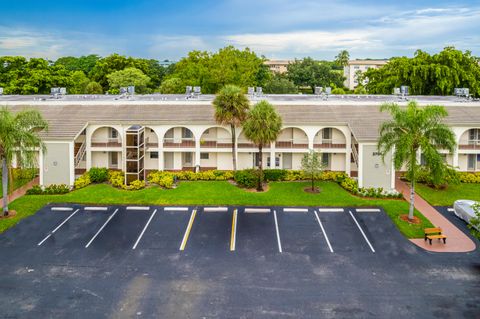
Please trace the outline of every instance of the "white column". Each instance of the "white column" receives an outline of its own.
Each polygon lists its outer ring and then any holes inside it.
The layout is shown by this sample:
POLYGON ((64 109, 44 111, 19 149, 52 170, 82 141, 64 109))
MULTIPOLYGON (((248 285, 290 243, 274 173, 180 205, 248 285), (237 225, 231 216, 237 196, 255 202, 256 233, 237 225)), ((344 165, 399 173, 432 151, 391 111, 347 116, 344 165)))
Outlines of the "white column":
POLYGON ((346 143, 345 166, 345 173, 349 175, 351 174, 351 158, 352 146, 351 135, 346 135, 346 143))
POLYGON ((195 141, 195 161, 194 159, 195 166, 195 170, 198 168, 196 167, 200 168, 200 161, 201 163, 200 154, 201 151, 200 146, 200 139, 198 136, 195 141))
POLYGON ((358 143, 358 187, 363 187, 363 144, 358 143))
POLYGON ((70 180, 70 186, 73 186, 75 181, 75 160, 74 147, 74 143, 73 141, 69 143, 69 162, 70 180))
POLYGON ((459 151, 458 144, 453 153, 452 165, 454 168, 458 168, 459 164, 459 158, 458 149, 459 151))
POLYGON ((42 149, 40 149, 39 152, 39 183, 42 187, 43 186, 44 176, 44 155, 42 149))
POLYGON ((275 142, 272 142, 270 148, 270 167, 271 169, 275 169, 276 168, 275 165, 275 142))

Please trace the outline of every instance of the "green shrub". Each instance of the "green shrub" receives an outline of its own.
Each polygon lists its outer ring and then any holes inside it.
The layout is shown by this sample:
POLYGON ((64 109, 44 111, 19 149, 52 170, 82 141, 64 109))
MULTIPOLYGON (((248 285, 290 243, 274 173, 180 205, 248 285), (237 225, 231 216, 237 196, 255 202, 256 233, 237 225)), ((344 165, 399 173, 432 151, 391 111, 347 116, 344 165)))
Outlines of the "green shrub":
POLYGON ((264 171, 264 179, 267 181, 282 181, 286 179, 287 175, 287 170, 281 169, 267 169, 265 170, 264 171))
POLYGON ((346 94, 345 90, 341 88, 336 88, 332 90, 331 93, 331 94, 338 95, 342 95, 346 94))
POLYGON ((123 187, 124 183, 124 173, 121 171, 115 171, 112 170, 108 171, 108 180, 110 184, 114 187, 123 187))
POLYGON ((459 174, 459 178, 460 182, 465 183, 480 183, 480 172, 473 173, 471 172, 460 172, 459 174))
POLYGON ((12 176, 14 180, 30 180, 34 178, 37 175, 37 171, 39 171, 35 168, 13 168, 12 171, 12 176))
MULTIPOLYGON (((449 185, 457 184, 461 182, 461 178, 459 172, 452 167, 447 165, 442 168, 439 180, 437 181, 434 180, 430 171, 430 170, 425 167, 421 167, 417 170, 416 175, 416 182, 426 184, 431 187, 440 188, 445 188, 449 185)), ((402 179, 409 181, 411 180, 410 176, 410 172, 406 172, 402 179)))
POLYGON ((151 183, 157 184, 161 187, 169 189, 173 188, 174 180, 174 174, 170 172, 160 171, 154 171, 156 172, 152 172, 147 176, 147 180, 151 183))
POLYGON ((89 170, 90 179, 92 183, 102 183, 107 181, 109 176, 107 168, 100 168, 94 167, 89 170))
POLYGON ((74 184, 74 188, 77 189, 79 189, 87 186, 92 183, 91 182, 90 176, 88 172, 85 173, 75 180, 74 184))
POLYGON ((43 192, 42 188, 38 185, 34 185, 32 188, 27 190, 26 193, 28 195, 39 195, 43 193, 43 192))
POLYGON ((146 183, 144 182, 146 181, 137 180, 135 180, 131 182, 130 185, 122 185, 122 188, 126 190, 139 190, 145 188, 146 183))
POLYGON ((234 179, 237 184, 238 185, 242 187, 251 188, 253 188, 257 186, 258 180, 258 175, 257 170, 251 169, 246 169, 244 170, 240 170, 235 172, 234 175, 234 179))
POLYGON ((70 186, 63 184, 53 184, 48 186, 43 189, 38 185, 33 186, 31 189, 27 190, 27 195, 52 195, 65 194, 70 192, 70 186))

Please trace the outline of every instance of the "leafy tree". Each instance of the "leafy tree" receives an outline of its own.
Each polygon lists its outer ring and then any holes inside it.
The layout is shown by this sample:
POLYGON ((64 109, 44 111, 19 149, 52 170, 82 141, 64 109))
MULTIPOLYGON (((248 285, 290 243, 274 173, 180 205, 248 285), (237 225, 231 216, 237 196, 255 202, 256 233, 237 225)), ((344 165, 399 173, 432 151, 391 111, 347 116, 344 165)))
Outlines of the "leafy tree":
POLYGON ((255 144, 256 144, 259 150, 259 174, 257 190, 259 191, 263 191, 263 155, 262 151, 264 146, 268 145, 276 140, 280 133, 282 126, 282 119, 273 106, 268 101, 264 100, 257 103, 250 111, 244 125, 244 135, 255 144))
POLYGON ((185 93, 186 87, 183 83, 181 79, 173 77, 174 78, 169 78, 164 80, 161 84, 159 89, 160 93, 165 94, 178 94, 185 93))
POLYGON ((5 107, 0 110, 0 159, 2 162, 3 204, 3 212, 4 216, 8 216, 8 173, 11 168, 12 161, 14 154, 19 158, 21 163, 26 167, 33 167, 35 163, 37 151, 38 148, 45 150, 45 146, 37 133, 41 130, 47 130, 48 124, 37 110, 26 110, 13 114, 5 107))
POLYGON ((121 87, 126 87, 134 84, 136 92, 140 93, 144 93, 149 82, 151 79, 140 70, 132 67, 130 67, 123 70, 117 71, 112 73, 107 76, 110 88, 117 89, 121 87))
POLYGON ((320 154, 319 153, 314 151, 315 150, 310 150, 310 152, 305 154, 302 159, 301 164, 301 168, 304 173, 306 176, 310 176, 311 182, 311 188, 312 192, 315 191, 314 182, 317 176, 321 173, 324 168, 324 166, 321 160, 320 154))
POLYGON ((264 92, 268 94, 294 94, 298 92, 298 89, 296 85, 285 77, 280 75, 276 75, 267 81, 264 87, 264 92))
POLYGON ((213 105, 215 109, 215 118, 216 122, 222 125, 229 125, 230 127, 232 139, 232 153, 233 169, 235 172, 237 168, 236 149, 236 127, 240 126, 247 118, 250 102, 240 88, 234 85, 227 85, 221 89, 213 101, 213 105))
POLYGON ((92 54, 91 55, 78 57, 69 56, 60 58, 55 61, 55 65, 63 65, 67 70, 72 71, 83 71, 87 75, 91 71, 97 62, 100 58, 98 55, 92 54))
POLYGON ((335 61, 334 61, 336 65, 343 67, 347 66, 350 58, 349 52, 346 50, 341 50, 335 57, 335 61))
POLYGON ((73 94, 85 94, 87 86, 90 82, 90 81, 83 71, 75 71, 70 75, 71 81, 71 85, 68 89, 68 93, 73 94))
POLYGON ((103 94, 103 89, 101 85, 98 82, 92 81, 88 83, 85 89, 85 93, 88 94, 103 94))
POLYGON ((369 80, 366 88, 370 93, 379 94, 391 94, 394 88, 402 85, 406 85, 410 87, 410 93, 418 95, 444 95, 453 94, 456 87, 466 87, 470 89, 470 94, 476 96, 480 96, 480 71, 479 58, 472 56, 470 51, 463 52, 452 47, 447 47, 437 54, 431 55, 423 51, 417 50, 413 58, 402 57, 392 58, 388 64, 379 69, 370 69, 364 73, 369 80))
POLYGON ((126 57, 118 54, 113 54, 97 61, 97 62, 89 74, 90 79, 99 83, 103 88, 105 92, 109 89, 107 76, 114 72, 123 70, 128 67, 132 67, 133 65, 132 61, 126 57))
POLYGON ((478 202, 471 207, 474 209, 475 215, 474 217, 470 219, 470 223, 468 226, 472 235, 478 239, 480 239, 480 230, 479 232, 480 226, 480 202, 479 204, 478 202))
POLYGON ((342 95, 346 94, 345 90, 342 88, 334 88, 331 92, 331 94, 338 95, 342 95))
POLYGON ((313 93, 315 87, 318 86, 326 87, 330 86, 337 87, 343 87, 344 78, 342 74, 333 70, 330 63, 319 63, 309 57, 302 60, 296 60, 288 65, 287 69, 288 71, 288 78, 298 86, 310 86, 313 93))
POLYGON ((446 149, 453 153, 456 146, 455 136, 451 129, 442 121, 448 114, 444 106, 429 105, 425 107, 419 107, 416 101, 410 101, 405 109, 394 103, 383 104, 380 109, 382 112, 387 111, 393 117, 380 125, 380 137, 378 141, 378 150, 383 159, 388 153, 393 151, 393 158, 394 166, 397 170, 406 165, 410 179, 410 187, 411 191, 410 200, 410 206, 408 218, 413 221, 415 185, 418 170, 417 155, 420 149, 424 155, 426 167, 430 170, 433 179, 436 184, 440 180, 445 169, 445 164, 437 149, 446 149))

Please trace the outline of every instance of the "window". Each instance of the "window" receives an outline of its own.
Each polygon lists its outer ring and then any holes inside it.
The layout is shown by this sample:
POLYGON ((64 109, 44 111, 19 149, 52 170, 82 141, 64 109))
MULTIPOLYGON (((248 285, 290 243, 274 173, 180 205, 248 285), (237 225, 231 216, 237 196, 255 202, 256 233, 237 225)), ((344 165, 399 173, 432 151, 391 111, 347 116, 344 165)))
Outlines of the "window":
POLYGON ((193 136, 192 132, 188 129, 186 128, 182 128, 182 138, 192 138, 193 136))
POLYGON ((115 166, 118 165, 118 153, 116 152, 112 152, 108 153, 110 154, 110 164, 111 166, 115 166))
POLYGON ((329 167, 330 161, 330 154, 328 153, 322 153, 322 163, 325 167, 329 167))
POLYGON ((189 153, 184 153, 184 163, 187 164, 191 164, 192 162, 192 153, 188 152, 189 153))
POLYGON ((354 66, 354 70, 355 69, 357 70, 361 68, 358 66, 354 66))
POLYGON ((470 129, 469 132, 469 140, 472 141, 477 141, 477 143, 480 139, 480 129, 470 129))
POLYGON ((467 169, 470 170, 475 170, 476 163, 474 162, 476 162, 476 158, 477 158, 476 154, 468 154, 468 164, 467 169))
POLYGON ((117 130, 113 128, 109 128, 109 137, 113 139, 118 138, 118 132, 117 130))
POLYGON ((332 133, 332 129, 330 128, 324 128, 322 131, 322 138, 327 140, 331 139, 332 133))
POLYGON ((159 156, 158 152, 150 152, 150 159, 158 159, 159 157, 159 156))
POLYGON ((200 153, 200 159, 208 160, 209 158, 209 153, 200 153))

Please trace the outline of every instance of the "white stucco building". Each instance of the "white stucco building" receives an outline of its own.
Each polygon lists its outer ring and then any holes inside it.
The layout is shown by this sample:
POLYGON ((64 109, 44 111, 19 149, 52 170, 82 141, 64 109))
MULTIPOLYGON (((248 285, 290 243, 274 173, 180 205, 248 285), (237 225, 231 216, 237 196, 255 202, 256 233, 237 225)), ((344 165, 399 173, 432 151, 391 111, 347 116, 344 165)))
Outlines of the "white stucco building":
MULTIPOLYGON (((49 122, 50 130, 41 134, 47 147, 47 152, 39 155, 40 183, 44 185, 65 183, 72 185, 76 177, 92 167, 104 167, 122 170, 130 174, 132 179, 143 178, 151 170, 232 170, 231 148, 232 144, 230 128, 216 124, 213 116, 212 95, 193 100, 180 95, 146 95, 128 99, 115 99, 111 96, 67 96, 61 99, 33 96, 0 96, 0 103, 16 111, 26 108, 37 108, 49 122)), ((277 141, 264 148, 263 163, 266 168, 300 169, 302 155, 312 149, 321 153, 328 170, 345 172, 358 179, 360 186, 394 189, 395 173, 389 155, 384 163, 377 152, 378 126, 389 114, 379 112, 379 106, 386 101, 406 104, 393 96, 366 96, 334 97, 324 100, 314 96, 274 95, 265 97, 276 107, 283 120, 283 128, 277 141)), ((452 97, 410 97, 418 100, 421 105, 434 103, 444 105, 450 114, 446 122, 453 128, 459 145, 452 155, 443 150, 447 162, 462 171, 480 171, 480 102, 461 102, 452 97)), ((244 135, 240 126, 236 131, 238 169, 255 167, 258 162, 258 149, 244 135)))
MULTIPOLYGON (((345 79, 344 86, 352 90, 359 84, 357 80, 357 72, 362 73, 362 74, 371 68, 377 69, 383 66, 388 63, 388 60, 382 60, 360 59, 355 60, 350 60, 347 66, 344 67, 344 75, 345 79)), ((368 79, 365 79, 362 84, 364 85, 368 83, 368 79)))

